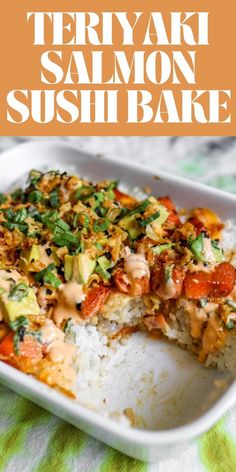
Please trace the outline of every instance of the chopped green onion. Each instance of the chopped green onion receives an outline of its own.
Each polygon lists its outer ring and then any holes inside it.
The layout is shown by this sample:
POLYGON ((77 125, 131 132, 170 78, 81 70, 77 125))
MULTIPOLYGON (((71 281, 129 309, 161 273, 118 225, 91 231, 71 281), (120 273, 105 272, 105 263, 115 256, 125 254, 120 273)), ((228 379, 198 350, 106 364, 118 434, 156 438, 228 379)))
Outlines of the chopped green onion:
POLYGON ((58 212, 53 210, 50 210, 41 216, 42 223, 46 225, 49 230, 53 231, 55 227, 56 223, 56 222, 59 218, 59 214, 58 212))
POLYGON ((70 226, 63 220, 59 218, 56 222, 56 226, 60 228, 60 229, 64 231, 68 231, 70 230, 70 226))
POLYGON ((5 289, 2 287, 0 287, 0 294, 1 296, 4 292, 5 294, 5 289))
POLYGON ((59 213, 54 210, 50 210, 52 211, 47 211, 41 218, 43 223, 48 227, 48 229, 55 233, 64 231, 68 231, 70 230, 70 226, 63 220, 59 217, 59 213))
POLYGON ((29 322, 29 321, 25 316, 21 316, 17 318, 15 319, 17 320, 9 322, 9 326, 13 331, 17 331, 19 327, 24 327, 28 326, 29 322))
POLYGON ((115 197, 115 195, 113 191, 111 190, 107 192, 106 196, 109 200, 113 200, 115 197))
POLYGON ((135 208, 132 210, 130 210, 127 214, 130 216, 144 212, 145 210, 151 203, 147 198, 146 200, 145 200, 135 208))
POLYGON ((42 176, 43 174, 41 172, 34 170, 32 170, 29 175, 29 182, 31 186, 35 186, 35 185, 39 180, 42 176))
POLYGON ((37 190, 33 190, 29 195, 28 198, 29 202, 33 204, 36 204, 40 202, 42 198, 42 192, 41 192, 37 190))
POLYGON ((94 205, 92 205, 92 208, 95 209, 101 205, 101 203, 103 203, 105 199, 104 194, 101 192, 96 192, 92 194, 85 198, 85 201, 92 199, 96 200, 95 201, 94 205))
POLYGON ((56 264, 52 263, 50 264, 49 264, 46 268, 34 275, 35 280, 39 282, 40 281, 42 280, 44 276, 47 272, 47 271, 51 271, 55 270, 55 265, 56 264))
POLYGON ((160 211, 158 211, 146 219, 143 220, 139 223, 141 227, 144 227, 148 225, 154 221, 158 218, 159 218, 160 214, 160 211))
POLYGON ((96 219, 93 225, 93 228, 95 232, 101 232, 106 231, 109 227, 110 223, 108 219, 104 218, 99 218, 97 221, 96 219))
POLYGON ((20 223, 24 222, 24 221, 27 216, 27 212, 26 208, 21 208, 21 209, 15 212, 12 218, 15 223, 20 223))
POLYGON ((58 246, 62 247, 64 246, 77 245, 79 241, 78 240, 78 235, 76 235, 68 231, 63 231, 58 228, 54 231, 54 235, 53 240, 58 246))
POLYGON ((10 292, 8 299, 12 301, 19 302, 28 295, 29 291, 29 287, 24 283, 20 283, 16 285, 10 292))
POLYGON ((97 216, 104 217, 107 215, 108 209, 101 206, 97 207, 95 210, 95 214, 96 212, 97 216))
POLYGON ((59 197, 59 189, 57 188, 52 191, 51 192, 49 196, 49 201, 52 208, 58 208, 60 204, 59 197))
POLYGON ((11 197, 14 202, 19 201, 23 203, 25 203, 27 200, 26 194, 21 190, 23 189, 18 189, 14 191, 11 195, 11 197))
POLYGON ((44 275, 44 279, 43 277, 44 284, 47 284, 53 286, 54 288, 58 288, 60 286, 62 282, 61 281, 57 276, 50 272, 48 272, 44 275))
POLYGON ((83 253, 85 249, 85 247, 83 239, 81 237, 80 241, 77 242, 78 245, 74 252, 72 252, 72 255, 76 255, 80 253, 83 253))
POLYGON ((79 219, 83 221, 82 222, 81 225, 82 223, 83 228, 88 229, 90 221, 90 220, 89 216, 82 212, 80 212, 80 213, 76 215, 78 220, 79 219))
POLYGON ((15 229, 19 229, 23 234, 27 234, 28 229, 28 225, 27 224, 23 224, 8 222, 8 221, 6 222, 2 222, 2 226, 6 227, 8 230, 13 231, 15 229))
POLYGON ((95 268, 95 272, 102 276, 105 280, 109 280, 111 278, 111 274, 105 270, 100 266, 99 265, 95 268))
POLYGON ((52 263, 46 268, 34 275, 34 277, 37 282, 42 282, 43 280, 43 283, 51 285, 55 288, 58 288, 61 284, 62 283, 61 280, 51 271, 55 270, 55 266, 54 263, 52 263))
POLYGON ((28 210, 28 216, 38 221, 41 221, 41 215, 37 209, 38 208, 33 207, 29 207, 28 210))
POLYGON ((7 201, 7 197, 1 192, 0 193, 0 205, 1 205, 7 201))
POLYGON ((15 212, 14 213, 11 209, 7 209, 4 214, 5 217, 7 221, 5 221, 1 224, 5 227, 10 230, 19 229, 22 233, 27 234, 28 228, 28 226, 24 221, 27 216, 27 212, 26 208, 21 208, 21 209, 15 212))
POLYGON ((117 180, 115 181, 113 181, 107 186, 106 191, 108 191, 108 192, 114 189, 115 188, 117 188, 119 181, 117 180))
POLYGON ((93 186, 89 186, 83 185, 77 189, 75 193, 75 199, 78 200, 82 200, 82 199, 87 197, 93 193, 95 189, 94 188, 93 186))

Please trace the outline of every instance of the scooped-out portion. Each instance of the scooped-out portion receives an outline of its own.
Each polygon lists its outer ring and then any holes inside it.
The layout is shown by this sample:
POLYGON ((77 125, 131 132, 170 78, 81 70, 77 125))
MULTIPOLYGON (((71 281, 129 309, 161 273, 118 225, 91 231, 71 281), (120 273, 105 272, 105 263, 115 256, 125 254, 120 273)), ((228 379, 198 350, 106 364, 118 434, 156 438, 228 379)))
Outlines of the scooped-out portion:
MULTIPOLYGON (((218 367, 221 371, 236 372, 236 328, 235 251, 234 230, 231 222, 223 223, 211 209, 195 208, 190 211, 177 209, 170 196, 147 195, 140 200, 119 190, 117 181, 91 182, 83 178, 55 171, 43 172, 32 170, 26 185, 10 194, 0 194, 0 359, 74 398, 88 399, 87 390, 102 384, 108 365, 116 352, 135 331, 145 332, 158 342, 161 337, 176 343, 193 354, 201 364, 218 367)), ((126 414, 131 422, 132 411, 126 414)), ((96 407, 95 403, 91 397, 91 407, 96 407)))

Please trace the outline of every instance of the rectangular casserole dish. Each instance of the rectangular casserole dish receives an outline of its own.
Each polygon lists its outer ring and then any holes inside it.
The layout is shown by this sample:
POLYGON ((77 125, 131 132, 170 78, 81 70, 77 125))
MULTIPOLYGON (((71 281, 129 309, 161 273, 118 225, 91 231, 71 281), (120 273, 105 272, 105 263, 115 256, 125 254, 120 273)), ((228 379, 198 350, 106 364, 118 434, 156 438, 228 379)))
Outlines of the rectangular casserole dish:
MULTIPOLYGON (((159 461, 171 456, 180 445, 184 449, 187 443, 210 428, 236 401, 236 382, 232 381, 227 374, 222 374, 213 369, 207 369, 199 364, 191 355, 176 346, 148 338, 141 334, 136 334, 130 340, 126 348, 114 358, 112 372, 108 380, 106 396, 114 409, 121 410, 132 406, 145 421, 146 429, 131 428, 121 423, 116 422, 82 406, 34 379, 0 361, 0 379, 3 384, 83 430, 87 433, 130 456, 147 461, 159 461)), ((119 179, 121 183, 130 188, 149 186, 155 195, 170 195, 179 207, 191 208, 195 206, 209 207, 216 211, 223 220, 233 218, 236 206, 236 196, 158 171, 158 175, 154 175, 139 165, 133 165, 86 154, 69 145, 42 141, 21 145, 1 155, 0 190, 3 192, 14 186, 31 169, 55 169, 71 171, 95 181, 106 179, 119 179)))

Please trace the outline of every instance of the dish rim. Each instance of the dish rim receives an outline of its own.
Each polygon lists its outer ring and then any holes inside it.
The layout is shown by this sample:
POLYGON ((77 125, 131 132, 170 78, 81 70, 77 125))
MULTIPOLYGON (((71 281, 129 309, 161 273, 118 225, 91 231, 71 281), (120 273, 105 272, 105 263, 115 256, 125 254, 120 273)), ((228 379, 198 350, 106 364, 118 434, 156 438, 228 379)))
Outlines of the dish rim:
MULTIPOLYGON (((108 433, 115 434, 118 439, 124 440, 140 445, 145 446, 173 444, 183 441, 187 441, 209 430, 236 401, 236 379, 232 383, 217 401, 205 412, 201 416, 189 423, 173 428, 162 430, 146 430, 127 427, 88 408, 68 398, 54 389, 46 385, 34 378, 0 361, 0 378, 5 386, 16 391, 21 391, 30 400, 29 395, 32 394, 36 403, 40 403, 36 397, 38 396, 50 405, 54 405, 58 408, 57 416, 62 416, 65 420, 65 413, 78 420, 77 422, 82 421, 99 428, 108 433)), ((46 140, 41 141, 37 140, 17 145, 6 151, 1 153, 0 167, 4 159, 7 160, 10 155, 18 151, 23 151, 29 148, 36 147, 47 148, 48 153, 50 148, 55 148, 62 147, 75 151, 80 155, 97 161, 98 157, 95 155, 78 149, 75 144, 46 140)), ((181 183, 209 193, 210 194, 224 197, 232 202, 236 203, 236 195, 178 176, 169 173, 161 170, 157 170, 158 178, 169 181, 181 183)), ((139 163, 132 164, 126 161, 120 161, 117 159, 98 156, 104 162, 115 163, 131 171, 135 168, 150 177, 156 178, 150 170, 143 165, 139 163)))

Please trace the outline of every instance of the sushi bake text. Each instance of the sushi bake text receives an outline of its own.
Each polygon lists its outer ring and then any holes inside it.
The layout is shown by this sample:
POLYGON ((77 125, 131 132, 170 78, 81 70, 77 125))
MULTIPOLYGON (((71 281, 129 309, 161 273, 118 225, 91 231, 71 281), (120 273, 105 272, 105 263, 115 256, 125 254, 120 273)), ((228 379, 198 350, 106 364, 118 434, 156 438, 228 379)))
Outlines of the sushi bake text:
POLYGON ((210 13, 205 11, 195 12, 191 11, 163 13, 159 11, 90 11, 46 12, 32 11, 27 13, 25 18, 35 52, 38 56, 38 87, 13 89, 7 93, 7 120, 11 123, 23 124, 29 120, 43 125, 55 122, 64 124, 83 123, 134 123, 191 123, 231 123, 231 90, 226 87, 219 89, 209 87, 206 69, 204 77, 199 72, 199 65, 209 46, 209 30, 213 31, 215 25, 210 22, 210 13))

